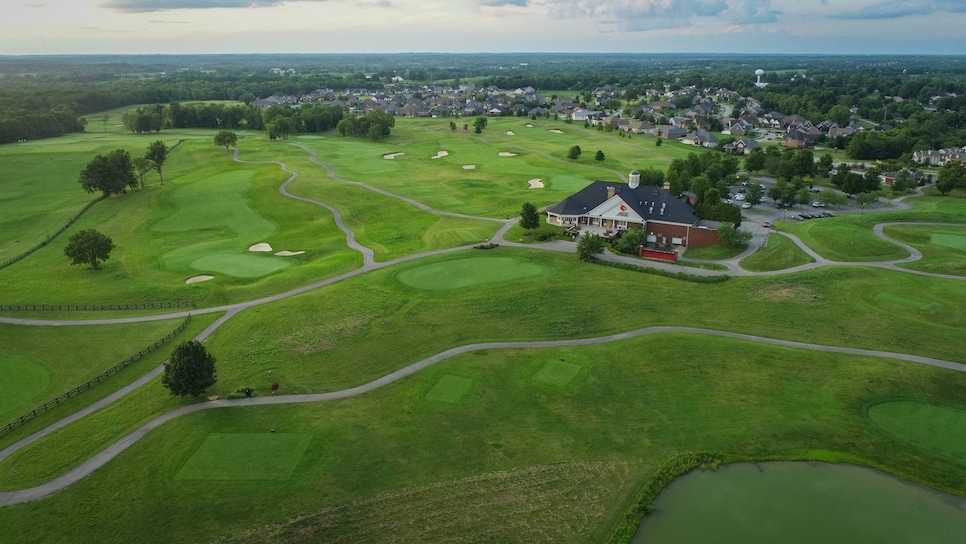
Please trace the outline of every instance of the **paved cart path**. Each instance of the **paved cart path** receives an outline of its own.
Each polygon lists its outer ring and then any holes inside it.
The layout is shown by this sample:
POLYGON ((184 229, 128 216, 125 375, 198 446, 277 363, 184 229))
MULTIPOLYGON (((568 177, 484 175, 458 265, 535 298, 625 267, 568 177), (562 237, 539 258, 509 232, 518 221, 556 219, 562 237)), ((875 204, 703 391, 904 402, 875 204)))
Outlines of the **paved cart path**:
MULTIPOLYGON (((880 357, 940 367, 961 372, 966 371, 965 364, 913 355, 796 342, 722 331, 684 327, 665 326, 644 328, 602 337, 562 340, 514 342, 477 343, 456 347, 414 363, 366 384, 345 390, 327 393, 212 401, 183 407, 160 416, 119 440, 69 472, 47 483, 28 489, 0 493, 0 506, 22 503, 46 497, 89 475, 128 448, 153 429, 177 417, 198 411, 217 408, 329 401, 363 394, 398 380, 428 366, 459 354, 486 349, 517 349, 591 345, 655 333, 680 332, 726 337, 775 345, 829 352, 880 357)), ((225 313, 194 338, 202 341, 242 310, 315 290, 370 271, 430 256, 466 250, 470 245, 426 252, 383 262, 375 262, 373 251, 357 242, 353 231, 346 226, 339 211, 330 205, 290 193, 287 186, 299 176, 284 163, 275 161, 256 161, 276 164, 290 176, 278 188, 283 196, 322 207, 332 213, 336 226, 345 233, 347 246, 363 254, 363 264, 361 268, 282 293, 250 301, 189 311, 127 318, 84 320, 43 320, 0 317, 0 322, 24 325, 53 326, 92 325, 149 321, 184 317, 190 314, 225 313)), ((605 253, 603 260, 701 276, 732 275, 746 276, 788 274, 825 266, 869 266, 945 279, 966 280, 966 277, 916 271, 897 266, 921 259, 921 252, 910 246, 888 238, 883 232, 884 227, 897 224, 959 226, 966 225, 945 223, 890 222, 876 225, 873 230, 876 236, 905 248, 911 255, 902 259, 879 262, 836 262, 821 257, 794 235, 781 232, 816 261, 785 270, 765 272, 752 272, 741 269, 739 261, 757 249, 756 244, 734 258, 716 262, 726 265, 727 271, 702 269, 605 253)), ((333 167, 319 160, 316 152, 300 144, 292 144, 309 153, 311 162, 324 167, 333 179, 357 185, 380 194, 406 202, 418 208, 438 215, 498 222, 502 224, 492 240, 504 245, 551 251, 576 252, 576 244, 568 241, 556 241, 540 244, 521 244, 505 240, 505 234, 519 219, 506 220, 457 214, 434 209, 414 200, 338 176, 333 167)), ((154 379, 164 370, 160 365, 110 396, 39 431, 0 451, 0 463, 16 452, 59 429, 107 406, 154 379)), ((257 162, 240 160, 237 148, 233 158, 239 162, 257 162)))

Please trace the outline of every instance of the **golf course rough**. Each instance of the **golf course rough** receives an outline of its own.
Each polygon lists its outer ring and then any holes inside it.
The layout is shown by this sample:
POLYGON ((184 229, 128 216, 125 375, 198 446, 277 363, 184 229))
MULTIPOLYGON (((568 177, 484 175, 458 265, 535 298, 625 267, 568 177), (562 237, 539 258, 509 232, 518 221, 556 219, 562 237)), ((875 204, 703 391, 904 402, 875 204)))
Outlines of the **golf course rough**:
POLYGON ((310 433, 286 433, 274 432, 274 429, 266 429, 265 433, 210 433, 176 474, 175 478, 179 480, 286 480, 290 478, 309 446, 314 435, 310 433))
POLYGON ((477 257, 453 259, 401 271, 395 277, 398 282, 406 286, 424 290, 443 291, 466 288, 471 288, 552 275, 557 271, 548 266, 519 257, 477 257))

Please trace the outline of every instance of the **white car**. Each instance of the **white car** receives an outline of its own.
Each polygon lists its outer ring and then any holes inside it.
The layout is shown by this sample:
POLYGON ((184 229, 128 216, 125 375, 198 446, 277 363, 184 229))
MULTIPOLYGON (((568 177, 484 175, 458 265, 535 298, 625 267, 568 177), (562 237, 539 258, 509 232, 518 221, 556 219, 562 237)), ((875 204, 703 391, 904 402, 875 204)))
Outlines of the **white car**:
POLYGON ((741 208, 745 209, 749 209, 753 206, 751 204, 746 202, 741 205, 741 208))

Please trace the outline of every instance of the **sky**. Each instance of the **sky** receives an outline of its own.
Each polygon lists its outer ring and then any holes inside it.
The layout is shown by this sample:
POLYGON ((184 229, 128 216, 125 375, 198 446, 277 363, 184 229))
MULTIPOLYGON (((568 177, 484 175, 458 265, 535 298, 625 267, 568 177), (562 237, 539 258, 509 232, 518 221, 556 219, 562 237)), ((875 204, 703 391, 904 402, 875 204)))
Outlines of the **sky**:
POLYGON ((966 46, 966 0, 392 0, 5 0, 0 23, 0 55, 266 53, 539 52, 906 54, 965 54, 966 46))

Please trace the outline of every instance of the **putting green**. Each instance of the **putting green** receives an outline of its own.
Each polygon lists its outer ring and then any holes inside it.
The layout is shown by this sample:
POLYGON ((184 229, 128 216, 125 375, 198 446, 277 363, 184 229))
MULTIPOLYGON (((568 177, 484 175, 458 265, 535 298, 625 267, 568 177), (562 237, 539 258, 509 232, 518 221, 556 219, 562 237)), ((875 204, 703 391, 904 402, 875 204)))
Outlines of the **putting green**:
POLYGON ((263 255, 241 254, 213 254, 191 261, 191 268, 199 271, 220 273, 226 275, 242 278, 253 278, 270 274, 291 266, 294 261, 289 259, 279 258, 263 255))
POLYGON ((556 272, 553 268, 520 258, 506 257, 474 257, 476 258, 455 259, 417 267, 402 271, 396 275, 396 280, 404 285, 420 289, 440 291, 474 287, 550 275, 556 272))
POLYGON ((582 367, 579 365, 557 360, 550 360, 532 377, 536 381, 557 386, 565 386, 579 373, 582 367))
POLYGON ((966 463, 966 412, 952 408, 914 401, 889 401, 873 405, 867 409, 868 418, 885 432, 901 440, 933 453, 956 460, 961 463, 966 463))
POLYGON ((21 356, 0 356, 0 366, 3 370, 3 377, 0 381, 0 424, 5 424, 11 419, 24 415, 16 412, 24 407, 46 402, 50 381, 50 376, 46 367, 39 363, 21 356))
POLYGON ((954 249, 959 251, 966 252, 966 236, 940 233, 936 233, 931 236, 931 243, 954 249))
POLYGON ((878 292, 875 296, 875 298, 882 301, 889 302, 911 308, 921 310, 929 310, 935 307, 935 304, 919 300, 883 292, 878 292))
POLYGON ((263 433, 211 433, 175 475, 175 479, 182 480, 286 480, 291 476, 315 435, 298 433, 272 433, 267 431, 263 433))
POLYGON ((454 403, 460 400, 469 389, 472 383, 471 379, 448 374, 440 378, 429 392, 425 396, 426 399, 454 403))

